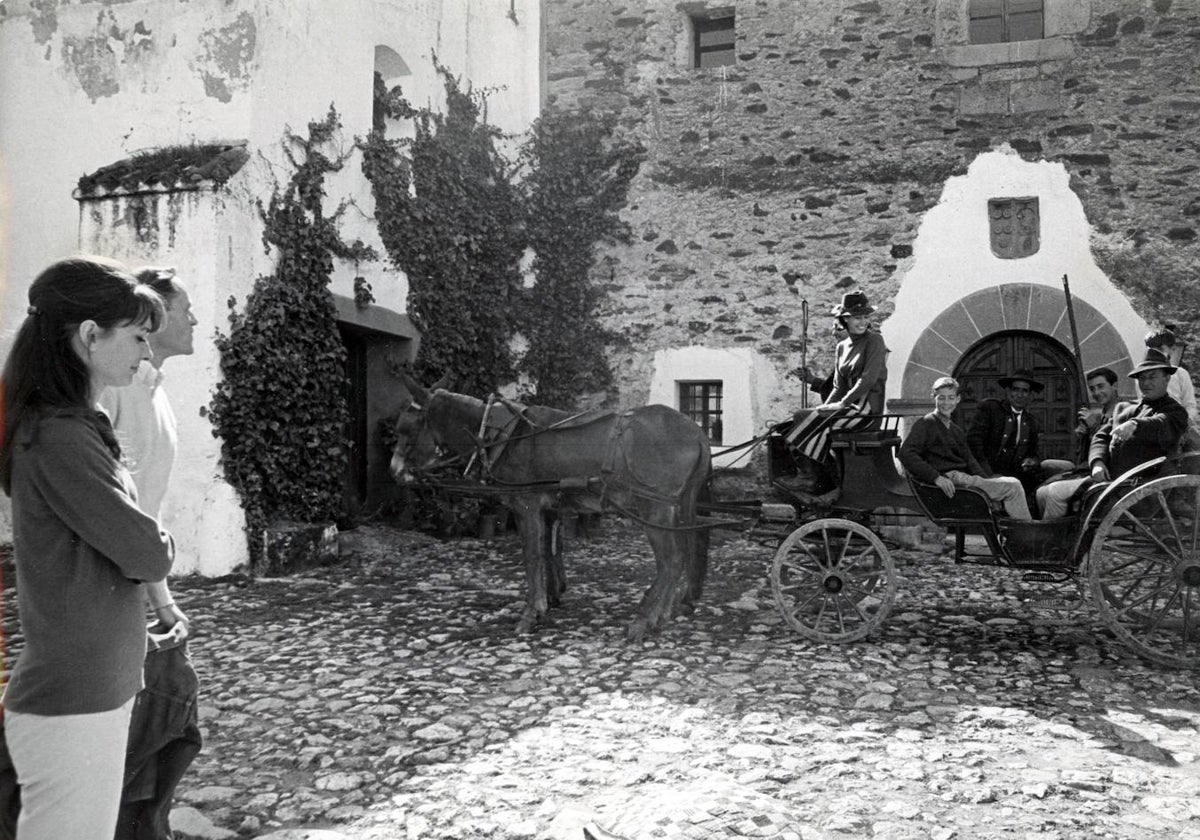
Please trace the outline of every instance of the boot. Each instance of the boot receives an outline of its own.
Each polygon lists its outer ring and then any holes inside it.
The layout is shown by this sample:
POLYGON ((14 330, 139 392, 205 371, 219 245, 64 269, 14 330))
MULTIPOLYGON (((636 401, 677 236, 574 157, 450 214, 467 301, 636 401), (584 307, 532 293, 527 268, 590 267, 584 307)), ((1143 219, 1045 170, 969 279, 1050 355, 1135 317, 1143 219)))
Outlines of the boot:
POLYGON ((776 476, 775 483, 790 491, 810 495, 814 494, 821 480, 819 465, 811 459, 797 452, 792 452, 792 461, 795 468, 794 474, 776 476))

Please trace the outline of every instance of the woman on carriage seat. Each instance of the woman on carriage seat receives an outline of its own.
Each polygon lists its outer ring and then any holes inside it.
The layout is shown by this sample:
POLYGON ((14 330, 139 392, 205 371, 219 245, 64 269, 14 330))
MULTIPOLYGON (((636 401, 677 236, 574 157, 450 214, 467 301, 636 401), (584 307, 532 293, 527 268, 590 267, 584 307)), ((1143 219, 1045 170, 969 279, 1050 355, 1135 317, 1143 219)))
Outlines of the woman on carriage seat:
POLYGON ((818 480, 816 492, 824 492, 837 485, 836 464, 830 455, 831 433, 835 430, 866 430, 877 424, 884 405, 887 348, 880 334, 872 329, 870 315, 875 311, 864 292, 848 292, 831 312, 848 335, 836 347, 832 392, 816 408, 796 411, 792 428, 784 435, 800 473, 815 473, 818 480))

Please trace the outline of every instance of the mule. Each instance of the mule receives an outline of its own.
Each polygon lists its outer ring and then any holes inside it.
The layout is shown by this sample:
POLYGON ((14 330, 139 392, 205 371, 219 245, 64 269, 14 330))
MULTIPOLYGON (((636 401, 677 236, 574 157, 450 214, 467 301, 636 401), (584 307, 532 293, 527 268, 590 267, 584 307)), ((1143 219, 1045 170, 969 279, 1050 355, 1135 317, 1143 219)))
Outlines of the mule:
POLYGON ((542 621, 565 587, 565 578, 552 527, 558 510, 589 512, 618 511, 640 523, 654 552, 657 573, 627 630, 627 638, 636 641, 674 616, 693 609, 702 592, 707 569, 708 531, 697 524, 697 503, 706 489, 711 465, 710 445, 703 431, 689 418, 666 406, 652 405, 625 412, 593 411, 576 414, 541 406, 522 406, 506 401, 485 401, 435 387, 431 393, 409 381, 411 400, 400 413, 390 471, 402 483, 449 461, 476 472, 514 514, 522 543, 526 583, 526 602, 517 630, 526 633, 542 621))

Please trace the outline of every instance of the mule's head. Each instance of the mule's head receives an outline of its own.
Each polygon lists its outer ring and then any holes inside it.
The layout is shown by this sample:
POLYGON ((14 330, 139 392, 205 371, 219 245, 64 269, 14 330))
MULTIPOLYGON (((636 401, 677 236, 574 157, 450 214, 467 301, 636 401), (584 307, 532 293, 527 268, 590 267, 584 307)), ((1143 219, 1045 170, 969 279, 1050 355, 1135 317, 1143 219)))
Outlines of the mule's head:
MULTIPOLYGON (((431 395, 405 372, 401 371, 400 375, 409 394, 403 401, 395 427, 395 441, 390 467, 394 479, 401 483, 412 483, 417 474, 429 469, 437 463, 439 457, 438 442, 428 423, 427 405, 431 395)), ((447 381, 445 377, 433 387, 438 388, 447 381)))
POLYGON ((420 405, 414 403, 403 409, 396 422, 395 431, 395 442, 390 467, 394 479, 401 483, 410 483, 415 480, 416 474, 430 467, 437 461, 438 453, 436 441, 428 425, 426 412, 420 405))

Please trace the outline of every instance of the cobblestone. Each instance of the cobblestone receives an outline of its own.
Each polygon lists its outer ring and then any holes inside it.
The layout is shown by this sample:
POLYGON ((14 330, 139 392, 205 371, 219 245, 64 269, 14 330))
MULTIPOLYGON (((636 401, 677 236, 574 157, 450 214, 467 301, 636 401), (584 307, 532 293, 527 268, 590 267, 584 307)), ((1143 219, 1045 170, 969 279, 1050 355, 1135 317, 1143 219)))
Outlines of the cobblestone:
POLYGON ((578 839, 588 818, 610 827, 702 787, 748 802, 771 802, 792 821, 787 830, 802 838, 1200 838, 1200 687, 1196 674, 1159 669, 1128 654, 1087 608, 1046 609, 1039 590, 1012 572, 954 564, 939 545, 895 553, 902 578, 898 603, 876 638, 851 645, 810 644, 789 631, 774 609, 767 577, 772 549, 741 538, 719 538, 713 549, 708 587, 697 611, 641 644, 623 642, 623 629, 653 570, 648 547, 635 529, 609 522, 595 539, 568 546, 569 591, 547 625, 522 638, 512 632, 521 610, 519 548, 514 537, 446 542, 377 525, 342 534, 343 564, 291 579, 183 579, 172 587, 194 621, 192 654, 202 681, 201 722, 207 744, 180 787, 176 810, 194 809, 218 830, 273 840, 578 839))

